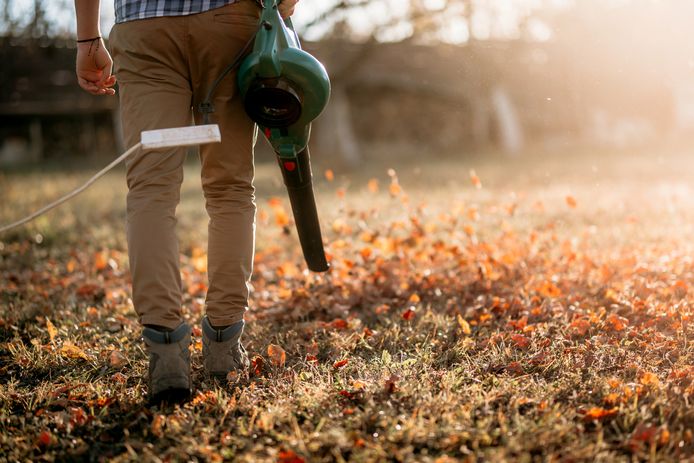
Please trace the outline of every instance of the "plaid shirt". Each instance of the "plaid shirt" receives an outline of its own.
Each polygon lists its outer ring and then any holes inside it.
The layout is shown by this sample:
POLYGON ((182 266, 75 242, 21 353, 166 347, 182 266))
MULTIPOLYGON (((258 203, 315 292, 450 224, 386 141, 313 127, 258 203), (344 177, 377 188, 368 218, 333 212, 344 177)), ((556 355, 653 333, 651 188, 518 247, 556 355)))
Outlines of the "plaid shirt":
POLYGON ((115 22, 120 23, 133 20, 167 16, 180 16, 200 13, 236 2, 237 0, 115 0, 115 22))

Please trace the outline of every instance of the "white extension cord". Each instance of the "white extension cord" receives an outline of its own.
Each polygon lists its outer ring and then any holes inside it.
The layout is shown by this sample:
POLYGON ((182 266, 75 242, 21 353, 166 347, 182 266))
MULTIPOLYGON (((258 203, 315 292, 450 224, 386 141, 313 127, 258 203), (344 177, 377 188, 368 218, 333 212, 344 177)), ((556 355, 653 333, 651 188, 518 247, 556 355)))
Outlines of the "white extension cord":
POLYGON ((148 150, 175 147, 197 145, 209 143, 216 143, 221 141, 221 136, 219 128, 216 124, 145 131, 141 132, 141 141, 130 148, 109 164, 89 179, 86 183, 62 197, 26 217, 4 226, 0 227, 0 234, 25 224, 68 201, 85 190, 114 167, 127 158, 138 149, 148 150))

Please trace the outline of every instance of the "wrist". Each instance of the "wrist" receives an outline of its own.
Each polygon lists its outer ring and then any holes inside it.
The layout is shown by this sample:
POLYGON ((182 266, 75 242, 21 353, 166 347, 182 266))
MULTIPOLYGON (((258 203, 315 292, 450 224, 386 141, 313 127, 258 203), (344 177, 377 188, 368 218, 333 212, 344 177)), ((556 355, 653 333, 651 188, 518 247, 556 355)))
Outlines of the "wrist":
POLYGON ((97 35, 87 36, 83 38, 78 37, 76 41, 77 44, 90 44, 97 41, 101 40, 102 38, 100 35, 96 34, 97 35))

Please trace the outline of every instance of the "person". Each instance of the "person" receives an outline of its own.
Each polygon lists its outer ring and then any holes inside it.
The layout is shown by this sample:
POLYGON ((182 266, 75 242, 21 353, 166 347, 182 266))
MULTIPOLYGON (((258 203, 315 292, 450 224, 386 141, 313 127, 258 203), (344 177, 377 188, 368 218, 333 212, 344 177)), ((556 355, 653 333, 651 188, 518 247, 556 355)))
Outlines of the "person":
MULTIPOLYGON (((215 80, 232 61, 256 32, 261 10, 257 0, 115 0, 116 22, 109 35, 110 55, 101 36, 99 23, 100 9, 99 0, 75 0, 77 27, 76 73, 79 86, 93 95, 114 95, 117 78, 124 139, 127 147, 137 144, 141 131, 185 126, 202 121, 202 115, 197 109, 215 80)), ((250 361, 240 339, 245 326, 244 313, 248 310, 249 286, 254 254, 255 216, 253 145, 255 125, 245 114, 233 71, 218 86, 212 101, 215 110, 211 121, 220 125, 222 143, 200 146, 202 187, 208 216, 208 289, 202 326, 204 370, 211 376, 225 378, 230 371, 247 368, 250 361)), ((150 402, 179 401, 189 397, 192 391, 190 364, 191 327, 182 319, 182 295, 175 211, 180 198, 185 148, 134 153, 126 161, 127 200, 126 228, 134 308, 143 327, 143 336, 149 358, 148 389, 150 402)), ((293 14, 297 0, 283 0, 278 7, 284 19, 293 14)))

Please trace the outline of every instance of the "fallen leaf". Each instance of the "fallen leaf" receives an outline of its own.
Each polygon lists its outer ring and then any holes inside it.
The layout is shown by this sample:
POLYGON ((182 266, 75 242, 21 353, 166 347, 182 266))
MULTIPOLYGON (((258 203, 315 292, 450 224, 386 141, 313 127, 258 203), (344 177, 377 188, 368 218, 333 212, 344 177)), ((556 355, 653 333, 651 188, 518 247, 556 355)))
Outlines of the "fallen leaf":
POLYGON ((325 177, 327 181, 332 182, 334 179, 334 174, 332 170, 331 169, 327 169, 325 172, 325 177))
POLYGON ((54 341, 58 333, 57 329, 56 328, 50 320, 50 319, 46 318, 46 328, 51 342, 54 341))
POLYGON ((463 334, 467 335, 471 335, 471 331, 470 324, 459 314, 457 314, 457 320, 463 334))
POLYGON ((524 349, 528 347, 530 343, 530 339, 520 334, 513 334, 512 336, 511 334, 511 339, 515 346, 520 349, 524 349))
POLYGON ((397 391, 397 383, 400 379, 401 378, 397 375, 393 374, 386 380, 384 387, 385 385, 385 389, 386 393, 391 394, 397 391))
POLYGON ((408 321, 412 320, 415 316, 415 309, 412 307, 408 308, 401 314, 402 318, 408 321))
POLYGON ((344 359, 339 361, 338 361, 333 364, 333 368, 338 369, 342 368, 343 367, 348 363, 348 359, 344 359))
POLYGON ((68 358, 73 359, 79 359, 90 360, 89 356, 80 348, 73 344, 68 342, 63 344, 60 350, 61 355, 68 358))
POLYGON ((81 407, 71 407, 70 410, 70 423, 75 427, 80 427, 87 423, 88 417, 84 411, 81 407))
POLYGON ((166 421, 166 417, 161 414, 157 414, 153 419, 151 425, 151 433, 157 437, 163 437, 163 428, 166 421))
POLYGON ((104 251, 99 251, 101 252, 96 252, 94 256, 94 266, 97 271, 100 271, 105 269, 108 265, 108 260, 107 253, 104 251))
POLYGON ((264 362, 263 358, 259 356, 255 356, 251 362, 251 370, 257 377, 261 374, 264 362))
POLYGON ((270 359, 272 364, 278 367, 284 366, 286 359, 286 355, 285 350, 281 347, 274 344, 270 344, 267 349, 268 355, 270 359))
POLYGON ((379 189, 379 183, 377 179, 373 178, 369 180, 367 185, 368 189, 371 193, 378 193, 379 189))
POLYGON ((277 463, 305 463, 304 459, 291 450, 281 450, 278 454, 277 463))
POLYGON ((659 378, 653 373, 649 372, 645 372, 641 375, 640 382, 641 384, 645 386, 650 386, 657 387, 660 383, 659 378))
POLYGON ((571 208, 575 208, 577 207, 577 203, 576 199, 572 196, 571 195, 567 195, 565 199, 566 200, 566 204, 571 208))
POLYGON ((109 356, 109 363, 111 367, 116 368, 121 368, 127 363, 127 359, 124 354, 117 350, 112 350, 109 356))
POLYGON ((42 447, 48 447, 51 443, 52 437, 51 433, 47 430, 44 430, 38 435, 37 440, 37 445, 41 446, 42 447))
POLYGON ((473 168, 469 172, 470 179, 472 183, 476 189, 481 189, 482 187, 482 183, 480 179, 473 168))
POLYGON ((601 407, 592 407, 584 412, 583 417, 584 421, 599 421, 615 416, 618 412, 618 408, 616 407, 610 409, 606 409, 601 407))

